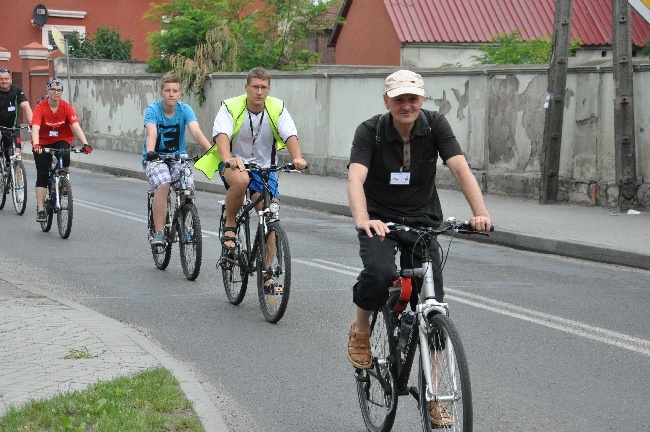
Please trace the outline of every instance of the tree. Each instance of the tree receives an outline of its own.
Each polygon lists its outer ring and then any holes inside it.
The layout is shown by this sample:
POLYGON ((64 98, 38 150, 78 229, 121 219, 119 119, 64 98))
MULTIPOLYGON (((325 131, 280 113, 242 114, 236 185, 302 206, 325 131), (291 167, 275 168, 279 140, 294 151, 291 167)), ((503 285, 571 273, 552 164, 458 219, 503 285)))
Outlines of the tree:
MULTIPOLYGON (((483 54, 471 57, 477 64, 548 64, 550 61, 553 47, 551 37, 542 37, 531 40, 525 40, 521 35, 521 30, 517 29, 505 34, 498 34, 493 37, 493 43, 483 45, 478 48, 483 54)), ((573 41, 570 47, 570 52, 574 52, 580 48, 579 42, 573 41)))
POLYGON ((318 54, 307 50, 304 42, 307 35, 333 23, 323 18, 332 1, 294 0, 265 0, 263 10, 253 9, 253 0, 174 0, 161 5, 152 4, 144 19, 160 22, 162 31, 149 34, 148 39, 155 54, 149 60, 150 71, 162 72, 172 70, 180 74, 184 85, 202 98, 204 81, 207 74, 217 71, 244 71, 260 66, 268 69, 287 70, 305 69, 319 60, 318 54))
POLYGON ((120 34, 119 29, 115 28, 111 29, 105 25, 98 27, 93 37, 89 35, 85 36, 81 36, 76 32, 70 34, 67 38, 70 49, 70 57, 77 58, 86 58, 115 60, 130 61, 133 44, 129 39, 122 40, 120 34))

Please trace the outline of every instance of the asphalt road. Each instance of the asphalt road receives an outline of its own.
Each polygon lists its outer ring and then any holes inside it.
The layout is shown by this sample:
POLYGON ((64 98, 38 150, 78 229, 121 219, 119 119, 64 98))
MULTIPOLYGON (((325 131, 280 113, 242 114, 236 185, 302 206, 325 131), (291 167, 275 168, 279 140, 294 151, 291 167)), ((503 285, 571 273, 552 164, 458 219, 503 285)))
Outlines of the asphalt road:
MULTIPOLYGON (((80 303, 142 331, 200 378, 233 431, 365 431, 357 402, 353 374, 344 354, 345 337, 353 312, 350 290, 360 266, 355 235, 350 219, 284 206, 280 213, 291 244, 293 285, 287 314, 277 326, 265 323, 252 291, 239 307, 228 304, 215 266, 219 249, 216 236, 221 196, 199 193, 197 202, 204 232, 204 256, 201 274, 195 283, 184 279, 176 245, 167 271, 156 270, 146 240, 146 182, 77 170, 70 176, 75 200, 73 231, 68 241, 60 239, 56 230, 43 234, 34 219, 33 164, 28 164, 30 192, 26 215, 16 217, 10 203, 0 214, 0 265, 9 266, 22 279, 80 303)), ((650 394, 650 323, 646 317, 650 304, 650 272, 562 258, 455 240, 445 273, 447 296, 469 358, 475 406, 476 431, 640 431, 650 429, 647 401, 650 394)), ((394 430, 421 430, 415 399, 402 398, 394 430)))

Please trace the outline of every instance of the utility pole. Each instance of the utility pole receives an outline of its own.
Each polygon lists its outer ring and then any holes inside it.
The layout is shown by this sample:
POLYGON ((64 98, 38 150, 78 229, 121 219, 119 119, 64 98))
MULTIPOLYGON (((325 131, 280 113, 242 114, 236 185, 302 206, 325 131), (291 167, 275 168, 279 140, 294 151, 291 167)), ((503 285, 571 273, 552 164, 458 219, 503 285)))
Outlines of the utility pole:
POLYGON ((544 154, 541 166, 542 172, 540 198, 540 204, 556 203, 558 193, 558 179, 564 108, 564 101, 568 61, 573 0, 557 0, 555 8, 552 56, 548 74, 548 84, 543 142, 544 154))
POLYGON ((631 18, 630 7, 627 0, 613 0, 612 40, 613 46, 613 75, 615 87, 614 113, 615 159, 616 180, 619 190, 618 202, 620 211, 625 212, 633 207, 637 200, 637 190, 634 117, 633 78, 632 45, 631 36, 631 18))

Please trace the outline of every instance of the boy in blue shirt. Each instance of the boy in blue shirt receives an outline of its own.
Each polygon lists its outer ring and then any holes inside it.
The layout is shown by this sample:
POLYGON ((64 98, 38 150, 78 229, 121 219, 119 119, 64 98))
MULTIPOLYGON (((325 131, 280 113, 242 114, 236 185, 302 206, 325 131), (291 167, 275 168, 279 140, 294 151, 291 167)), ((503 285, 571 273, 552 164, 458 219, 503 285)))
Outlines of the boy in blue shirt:
MULTIPOLYGON (((162 99, 149 105, 145 112, 144 121, 146 136, 143 148, 143 166, 151 188, 154 192, 153 205, 153 215, 156 234, 150 243, 156 246, 165 246, 167 240, 163 231, 167 209, 167 197, 169 192, 170 184, 179 180, 179 174, 180 162, 172 161, 171 168, 160 160, 160 155, 178 155, 186 153, 185 129, 188 128, 195 141, 207 151, 212 146, 202 132, 192 108, 179 100, 182 95, 179 76, 173 73, 167 73, 162 77, 160 95, 162 99)), ((194 189, 193 175, 188 163, 184 163, 187 170, 186 182, 190 189, 194 189)))

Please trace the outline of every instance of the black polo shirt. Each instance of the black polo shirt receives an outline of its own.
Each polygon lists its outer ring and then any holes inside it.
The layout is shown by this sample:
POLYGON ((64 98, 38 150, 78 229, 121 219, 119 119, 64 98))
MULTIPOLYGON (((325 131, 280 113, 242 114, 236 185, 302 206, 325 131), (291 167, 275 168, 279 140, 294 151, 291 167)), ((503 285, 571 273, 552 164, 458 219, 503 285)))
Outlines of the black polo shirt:
POLYGON ((7 127, 13 127, 16 121, 19 108, 19 105, 23 102, 28 101, 23 91, 18 86, 11 85, 9 90, 6 92, 0 91, 0 125, 7 127))
POLYGON ((454 156, 463 154, 447 120, 439 113, 422 109, 422 113, 427 116, 429 131, 420 115, 411 130, 410 145, 410 181, 408 185, 390 185, 391 173, 408 171, 403 168, 404 160, 404 143, 393 125, 391 113, 387 114, 382 121, 381 140, 376 142, 376 126, 379 115, 375 116, 359 125, 356 130, 352 145, 350 163, 358 163, 368 168, 368 174, 364 186, 369 216, 386 222, 419 223, 429 226, 438 227, 442 220, 442 212, 435 184, 437 160, 439 156, 445 161, 454 156))

